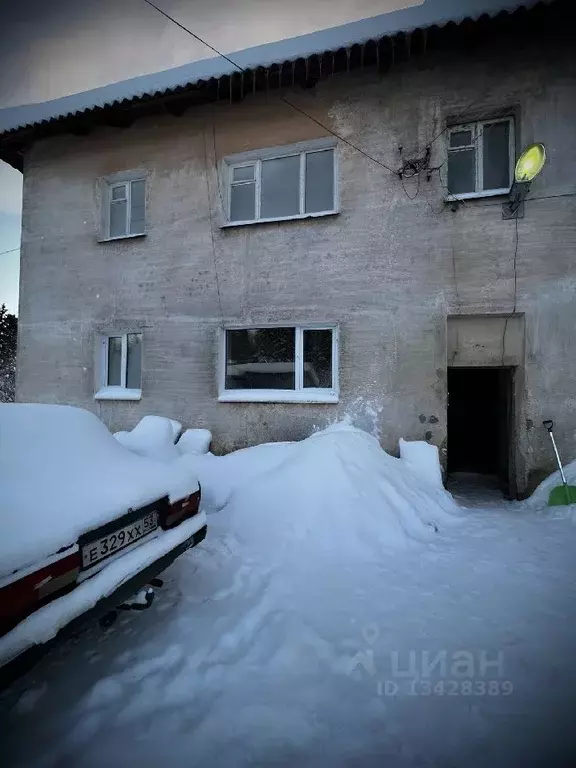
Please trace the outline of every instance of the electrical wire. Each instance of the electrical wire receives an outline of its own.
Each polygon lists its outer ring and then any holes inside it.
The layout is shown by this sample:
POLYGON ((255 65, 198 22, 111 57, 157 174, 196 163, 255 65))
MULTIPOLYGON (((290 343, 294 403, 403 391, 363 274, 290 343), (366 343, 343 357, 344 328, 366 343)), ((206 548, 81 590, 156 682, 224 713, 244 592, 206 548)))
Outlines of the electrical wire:
POLYGON ((406 178, 413 178, 414 175, 417 175, 417 187, 416 192, 412 195, 409 194, 406 188, 405 183, 405 176, 400 176, 402 186, 405 196, 411 201, 415 200, 418 196, 420 192, 421 182, 421 178, 420 171, 406 178))
POLYGON ((323 123, 312 116, 300 108, 284 97, 280 97, 280 100, 300 113, 349 146, 373 162, 389 171, 392 175, 398 176, 398 170, 394 170, 384 163, 368 153, 336 132, 331 129, 323 123))
POLYGON ((18 248, 15 248, 7 250, 0 252, 0 256, 14 252, 19 251, 20 249, 20 247, 16 247, 18 248))
MULTIPOLYGON (((281 96, 279 99, 285 103, 293 109, 309 119, 340 140, 373 162, 389 171, 392 175, 398 175, 398 171, 390 167, 333 130, 316 118, 315 118, 286 98, 281 96)), ((166 12, 149 0, 142 0, 185 32, 233 65, 237 70, 243 74, 247 74, 247 70, 242 67, 188 28, 179 22, 166 12)))

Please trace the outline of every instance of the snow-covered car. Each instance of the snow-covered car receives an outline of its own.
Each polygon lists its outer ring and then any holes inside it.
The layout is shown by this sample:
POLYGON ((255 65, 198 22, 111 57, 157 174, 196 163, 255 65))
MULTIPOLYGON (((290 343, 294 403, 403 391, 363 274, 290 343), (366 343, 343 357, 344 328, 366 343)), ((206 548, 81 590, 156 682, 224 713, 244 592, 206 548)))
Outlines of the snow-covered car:
POLYGON ((178 555, 202 541, 206 534, 206 514, 200 511, 200 489, 191 456, 184 455, 165 463, 144 457, 127 450, 95 415, 83 409, 66 406, 33 404, 4 404, 0 406, 0 667, 54 638, 64 627, 75 627, 89 616, 103 615, 132 596, 172 562, 178 555))

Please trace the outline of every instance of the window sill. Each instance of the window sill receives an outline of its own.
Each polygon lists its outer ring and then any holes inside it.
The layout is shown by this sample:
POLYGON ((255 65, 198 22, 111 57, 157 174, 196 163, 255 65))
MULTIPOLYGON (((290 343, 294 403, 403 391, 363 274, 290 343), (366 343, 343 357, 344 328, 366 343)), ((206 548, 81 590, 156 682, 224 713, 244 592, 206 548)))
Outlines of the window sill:
POLYGON ((447 202, 452 202, 466 200, 480 199, 485 198, 509 196, 510 192, 510 188, 504 188, 506 189, 488 190, 479 192, 456 194, 450 194, 446 195, 445 200, 447 202))
POLYGON ((310 219, 340 215, 338 210, 329 211, 316 213, 309 213, 283 217, 268 218, 264 219, 240 221, 228 222, 220 225, 220 228, 223 229, 272 223, 288 221, 293 221, 310 219))
POLYGON ((119 387, 108 386, 100 389, 94 396, 94 400, 106 400, 129 401, 137 401, 141 400, 142 393, 142 389, 130 389, 119 387))
POLYGON ((144 233, 130 234, 113 237, 100 237, 98 240, 99 243, 104 243, 117 241, 122 240, 132 239, 146 237, 147 232, 142 232, 144 233))
POLYGON ((326 390, 322 391, 318 391, 310 390, 306 391, 260 390, 231 390, 221 394, 218 398, 218 402, 229 403, 239 402, 253 403, 339 403, 339 395, 335 392, 326 390))

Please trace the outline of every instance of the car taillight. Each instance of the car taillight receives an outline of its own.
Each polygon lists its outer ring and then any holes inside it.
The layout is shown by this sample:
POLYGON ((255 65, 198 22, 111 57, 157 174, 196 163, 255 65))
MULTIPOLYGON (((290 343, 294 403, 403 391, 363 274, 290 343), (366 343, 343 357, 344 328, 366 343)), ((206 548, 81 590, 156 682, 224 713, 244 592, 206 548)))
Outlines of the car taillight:
POLYGON ((36 571, 11 582, 0 588, 0 635, 10 630, 32 612, 54 599, 69 591, 75 586, 80 567, 80 554, 78 550, 73 553, 63 557, 36 571))
POLYGON ((163 529, 169 529, 194 516, 199 510, 201 495, 200 487, 196 492, 170 505, 165 514, 161 516, 160 524, 163 529))

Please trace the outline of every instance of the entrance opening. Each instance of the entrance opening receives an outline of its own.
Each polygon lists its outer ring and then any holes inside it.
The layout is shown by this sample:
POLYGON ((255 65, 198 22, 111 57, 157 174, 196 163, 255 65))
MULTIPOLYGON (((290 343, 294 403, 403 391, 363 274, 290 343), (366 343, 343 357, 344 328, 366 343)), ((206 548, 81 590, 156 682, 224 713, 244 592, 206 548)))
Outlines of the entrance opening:
POLYGON ((512 495, 511 480, 511 461, 513 410, 513 368, 478 367, 472 368, 448 368, 448 473, 460 472, 473 473, 497 479, 501 490, 508 496, 512 495))

